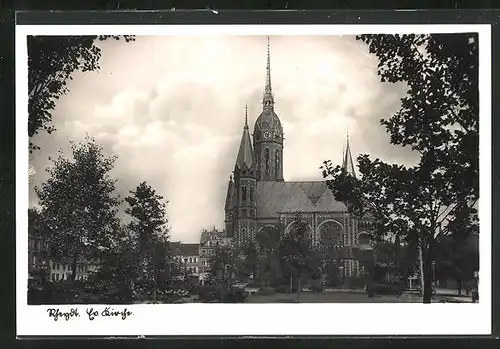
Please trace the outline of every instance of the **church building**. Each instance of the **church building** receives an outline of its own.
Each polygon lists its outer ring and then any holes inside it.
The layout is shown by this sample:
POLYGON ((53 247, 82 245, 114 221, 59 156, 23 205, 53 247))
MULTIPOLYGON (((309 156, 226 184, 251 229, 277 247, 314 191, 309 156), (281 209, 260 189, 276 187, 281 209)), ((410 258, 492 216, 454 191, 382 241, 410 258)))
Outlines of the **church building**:
MULTIPOLYGON (((249 130, 247 110, 245 110, 245 121, 239 149, 233 173, 229 180, 225 206, 225 230, 235 245, 240 245, 250 240, 255 240, 257 235, 261 233, 269 234, 282 231, 287 232, 293 227, 297 212, 307 221, 313 245, 328 244, 341 249, 345 252, 344 264, 346 276, 357 276, 360 271, 360 264, 356 259, 357 251, 370 249, 368 234, 363 232, 363 223, 350 216, 345 205, 335 200, 325 181, 285 181, 283 170, 284 132, 280 119, 274 109, 274 97, 271 85, 270 51, 268 41, 266 76, 262 106, 262 111, 255 121, 252 137, 249 130)), ((348 138, 342 165, 351 175, 355 175, 348 138)))

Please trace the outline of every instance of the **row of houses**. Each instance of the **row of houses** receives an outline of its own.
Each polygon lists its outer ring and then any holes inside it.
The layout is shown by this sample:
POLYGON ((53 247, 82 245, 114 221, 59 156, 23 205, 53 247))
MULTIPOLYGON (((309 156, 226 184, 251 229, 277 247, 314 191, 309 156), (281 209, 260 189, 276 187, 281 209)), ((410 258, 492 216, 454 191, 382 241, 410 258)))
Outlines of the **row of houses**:
POLYGON ((198 281, 203 285, 210 272, 210 262, 214 255, 217 247, 226 246, 230 245, 232 240, 231 238, 226 236, 226 232, 214 228, 211 230, 202 230, 199 244, 191 243, 190 244, 178 242, 171 243, 174 255, 181 264, 186 272, 193 277, 198 279, 198 281))
MULTIPOLYGON (((224 231, 220 231, 215 228, 211 230, 203 230, 201 234, 200 243, 190 243, 172 242, 171 247, 174 257, 181 264, 183 273, 197 279, 202 283, 206 280, 208 274, 210 269, 210 259, 215 253, 215 247, 227 245, 231 243, 231 238, 226 237, 224 231)), ((57 260, 49 256, 49 247, 48 243, 43 241, 40 235, 28 234, 28 270, 30 279, 35 279, 43 273, 45 274, 50 282, 56 282, 70 279, 73 273, 73 262, 68 259, 64 259, 57 260)), ((97 267, 86 261, 78 261, 76 268, 76 280, 87 280, 89 276, 97 267)))
MULTIPOLYGON (((51 258, 49 254, 49 246, 47 242, 42 240, 41 236, 29 234, 28 237, 28 265, 29 279, 35 279, 41 276, 42 273, 46 275, 49 281, 56 282, 70 279, 74 271, 73 262, 67 258, 59 259, 51 258)), ((79 261, 76 265, 76 280, 87 280, 91 272, 95 270, 95 266, 86 261, 79 261)))

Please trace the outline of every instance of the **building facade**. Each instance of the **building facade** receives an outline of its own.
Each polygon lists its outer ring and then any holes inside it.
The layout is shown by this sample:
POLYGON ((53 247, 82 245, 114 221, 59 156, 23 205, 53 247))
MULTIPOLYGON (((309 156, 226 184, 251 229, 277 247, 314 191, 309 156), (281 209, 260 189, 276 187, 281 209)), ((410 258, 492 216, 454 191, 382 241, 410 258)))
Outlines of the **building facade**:
MULTIPOLYGON (((28 234, 28 270, 30 279, 39 279, 46 278, 46 281, 52 282, 56 282, 70 279, 73 272, 72 261, 66 258, 56 259, 49 256, 49 244, 38 234, 28 234)), ((81 261, 77 263, 75 280, 87 280, 90 274, 91 273, 96 271, 97 267, 85 261, 81 261)))
POLYGON ((211 230, 203 230, 201 234, 200 242, 199 246, 200 268, 200 283, 203 284, 207 278, 210 272, 212 259, 215 255, 217 247, 224 247, 231 246, 232 240, 226 233, 224 230, 218 230, 214 228, 211 230))
POLYGON ((199 244, 193 244, 177 242, 170 243, 174 255, 174 259, 180 264, 181 270, 182 278, 195 278, 199 279, 200 270, 199 263, 200 263, 199 256, 199 244))
MULTIPOLYGON (((268 44, 266 75, 261 114, 256 119, 251 137, 248 122, 248 113, 246 107, 243 131, 233 173, 229 180, 225 204, 225 229, 228 237, 232 238, 236 246, 256 239, 256 234, 278 234, 293 229, 298 212, 307 222, 312 242, 315 246, 328 245, 344 250, 344 271, 346 276, 357 276, 360 271, 360 264, 356 257, 360 248, 369 249, 368 234, 364 229, 362 223, 352 217, 343 203, 336 201, 325 181, 285 181, 283 172, 284 132, 280 119, 274 110, 274 97, 271 84, 271 69, 269 43, 268 44)), ((355 174, 348 137, 342 165, 351 175, 355 174)))

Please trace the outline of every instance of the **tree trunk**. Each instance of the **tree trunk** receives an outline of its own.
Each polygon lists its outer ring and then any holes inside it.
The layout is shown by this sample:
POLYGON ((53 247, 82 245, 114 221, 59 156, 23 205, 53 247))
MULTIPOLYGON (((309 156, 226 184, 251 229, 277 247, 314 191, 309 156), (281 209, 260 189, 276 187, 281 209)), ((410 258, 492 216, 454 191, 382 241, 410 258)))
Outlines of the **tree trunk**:
POLYGON ((421 238, 419 248, 419 260, 420 274, 420 278, 421 294, 423 298, 424 296, 425 283, 424 272, 424 264, 423 249, 422 245, 424 244, 421 238))
POLYGON ((71 281, 75 281, 76 280, 76 276, 78 263, 78 256, 79 255, 75 254, 72 261, 72 266, 71 281))
POLYGON ((423 289, 423 304, 427 304, 431 303, 433 291, 432 281, 432 259, 433 261, 432 247, 427 246, 423 243, 422 255, 423 289))
POLYGON ((301 282, 300 275, 298 275, 297 278, 297 302, 300 302, 300 296, 301 286, 301 282))
POLYGON ((458 286, 458 296, 461 296, 462 292, 462 280, 457 280, 458 286))

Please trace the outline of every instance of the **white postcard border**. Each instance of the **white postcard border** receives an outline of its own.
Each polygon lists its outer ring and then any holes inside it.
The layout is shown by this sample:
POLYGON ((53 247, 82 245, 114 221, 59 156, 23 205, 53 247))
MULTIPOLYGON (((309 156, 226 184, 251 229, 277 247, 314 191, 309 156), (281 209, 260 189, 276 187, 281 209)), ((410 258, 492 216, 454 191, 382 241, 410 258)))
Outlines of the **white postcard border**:
POLYGON ((16 26, 16 252, 16 306, 17 336, 79 336, 207 335, 439 335, 491 334, 491 106, 491 25, 455 25, 181 25, 163 26, 159 25, 49 26, 16 26), (90 307, 102 312, 106 305, 70 305, 56 307, 62 310, 77 309, 81 317, 55 321, 48 317, 47 310, 53 306, 27 306, 28 253, 27 224, 28 194, 28 136, 27 129, 28 81, 26 35, 106 35, 117 34, 152 35, 350 35, 365 33, 446 33, 450 32, 478 32, 480 40, 479 70, 480 80, 480 230, 480 302, 476 304, 305 304, 190 304, 109 306, 117 310, 129 309, 133 314, 125 319, 99 316, 90 322, 86 310, 90 307))

